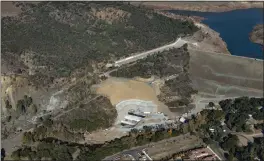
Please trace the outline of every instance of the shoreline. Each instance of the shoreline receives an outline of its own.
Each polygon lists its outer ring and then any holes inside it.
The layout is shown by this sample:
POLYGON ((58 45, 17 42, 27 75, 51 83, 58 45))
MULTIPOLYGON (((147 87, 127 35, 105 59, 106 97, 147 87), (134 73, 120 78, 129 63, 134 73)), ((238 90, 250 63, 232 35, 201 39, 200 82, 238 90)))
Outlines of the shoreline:
POLYGON ((181 15, 169 12, 170 11, 162 11, 156 10, 156 13, 175 19, 185 20, 193 22, 196 26, 200 28, 200 30, 195 33, 191 36, 186 37, 186 40, 191 42, 198 43, 198 49, 206 51, 215 52, 219 53, 224 54, 232 55, 228 49, 227 46, 226 42, 221 38, 220 33, 219 33, 212 29, 207 25, 201 22, 205 19, 204 17, 196 16, 189 16, 181 15))
POLYGON ((249 38, 251 42, 262 46, 263 47, 264 47, 263 36, 264 36, 263 32, 264 28, 263 30, 264 27, 263 26, 264 24, 258 24, 254 26, 253 29, 249 34, 249 38))
POLYGON ((147 8, 150 8, 158 11, 163 10, 180 10, 189 11, 208 12, 214 12, 218 13, 231 11, 233 10, 244 9, 257 8, 264 9, 263 2, 259 1, 249 2, 241 2, 237 1, 239 2, 134 2, 131 4, 138 6, 143 6, 147 8))
MULTIPOLYGON (((219 32, 216 31, 211 28, 206 24, 202 22, 207 18, 200 15, 199 16, 187 15, 180 15, 182 14, 175 12, 177 13, 169 12, 172 10, 157 10, 153 9, 158 13, 161 13, 166 16, 173 18, 184 20, 192 21, 197 26, 207 34, 209 30, 211 33, 209 31, 209 36, 211 36, 211 40, 215 40, 214 41, 213 43, 207 40, 210 40, 206 38, 201 39, 203 40, 198 41, 198 43, 202 42, 203 44, 206 43, 209 45, 201 47, 197 50, 209 51, 213 49, 218 50, 211 53, 219 53, 231 55, 234 56, 238 56, 236 55, 231 54, 227 47, 227 43, 223 40, 219 32), (218 49, 223 49, 221 53, 221 50, 218 49)), ((251 42, 258 45, 262 48, 264 47, 263 41, 260 34, 263 33, 263 29, 258 31, 255 28, 258 26, 264 25, 262 24, 257 24, 249 34, 250 43, 251 42)), ((261 60, 263 63, 263 59, 262 57, 256 58, 248 56, 242 56, 240 57, 244 57, 256 60, 261 60)), ((187 38, 191 40, 197 41, 197 40, 194 35, 187 38)))

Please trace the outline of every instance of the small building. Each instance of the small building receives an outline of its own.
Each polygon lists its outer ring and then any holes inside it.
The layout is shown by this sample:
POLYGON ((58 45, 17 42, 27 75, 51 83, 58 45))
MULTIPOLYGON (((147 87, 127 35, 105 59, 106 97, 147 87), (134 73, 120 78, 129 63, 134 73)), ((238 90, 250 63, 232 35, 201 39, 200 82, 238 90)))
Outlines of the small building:
POLYGON ((137 116, 130 115, 126 115, 125 118, 125 120, 133 121, 137 122, 141 121, 142 118, 137 116))
POLYGON ((130 115, 126 115, 124 119, 124 120, 121 121, 121 125, 133 127, 139 122, 143 119, 142 118, 137 116, 130 115))
POLYGON ((106 68, 109 68, 115 66, 113 64, 107 63, 106 66, 106 68))
POLYGON ((216 131, 214 130, 216 129, 210 128, 208 129, 212 132, 216 131))
POLYGON ((183 117, 182 116, 179 120, 180 122, 185 123, 186 121, 187 120, 183 117))
POLYGON ((142 112, 147 115, 151 114, 151 112, 142 112))
POLYGON ((146 114, 138 110, 137 111, 133 110, 129 110, 128 113, 130 115, 131 115, 143 118, 146 117, 146 114))
POLYGON ((221 119, 221 124, 222 126, 226 125, 225 122, 224 118, 222 121, 221 119))

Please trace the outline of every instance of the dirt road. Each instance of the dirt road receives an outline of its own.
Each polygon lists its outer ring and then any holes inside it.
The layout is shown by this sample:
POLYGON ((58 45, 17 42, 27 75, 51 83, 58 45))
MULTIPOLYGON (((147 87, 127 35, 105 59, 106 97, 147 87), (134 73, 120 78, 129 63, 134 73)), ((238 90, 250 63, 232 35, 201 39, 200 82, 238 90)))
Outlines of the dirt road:
POLYGON ((170 44, 159 47, 158 48, 143 52, 142 53, 131 56, 117 61, 115 62, 115 66, 121 66, 121 65, 136 61, 136 60, 145 58, 146 57, 149 55, 150 55, 160 52, 174 48, 179 48, 184 45, 184 44, 188 42, 184 40, 183 40, 180 38, 178 38, 175 42, 170 44))

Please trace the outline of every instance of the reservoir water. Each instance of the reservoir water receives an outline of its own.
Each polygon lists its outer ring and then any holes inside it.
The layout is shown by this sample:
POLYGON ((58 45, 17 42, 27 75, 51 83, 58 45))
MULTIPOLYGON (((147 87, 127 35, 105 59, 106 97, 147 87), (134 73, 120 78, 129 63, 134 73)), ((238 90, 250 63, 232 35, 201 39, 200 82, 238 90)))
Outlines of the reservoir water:
POLYGON ((202 22, 217 32, 220 33, 220 37, 226 42, 228 49, 232 55, 236 55, 241 56, 254 58, 263 59, 263 46, 251 42, 249 38, 249 34, 252 30, 255 25, 259 24, 263 24, 263 9, 254 8, 252 9, 243 9, 225 12, 218 13, 208 12, 184 11, 172 10, 170 12, 178 14, 187 15, 191 15, 200 16, 206 18, 202 22))

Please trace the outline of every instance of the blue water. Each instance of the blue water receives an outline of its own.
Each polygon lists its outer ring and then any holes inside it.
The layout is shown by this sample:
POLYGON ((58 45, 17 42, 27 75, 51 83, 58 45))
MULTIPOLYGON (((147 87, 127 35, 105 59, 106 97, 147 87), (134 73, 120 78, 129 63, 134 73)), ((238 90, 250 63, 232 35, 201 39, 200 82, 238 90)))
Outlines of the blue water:
POLYGON ((185 15, 191 15, 200 16, 206 18, 201 22, 207 25, 211 28, 219 33, 221 38, 226 42, 228 49, 232 55, 236 55, 241 56, 254 58, 263 59, 263 50, 261 45, 251 42, 249 38, 249 34, 252 30, 255 25, 259 24, 263 24, 263 9, 258 9, 244 9, 218 13, 208 12, 183 11, 177 11, 173 10, 169 12, 175 13, 179 13, 185 15))

